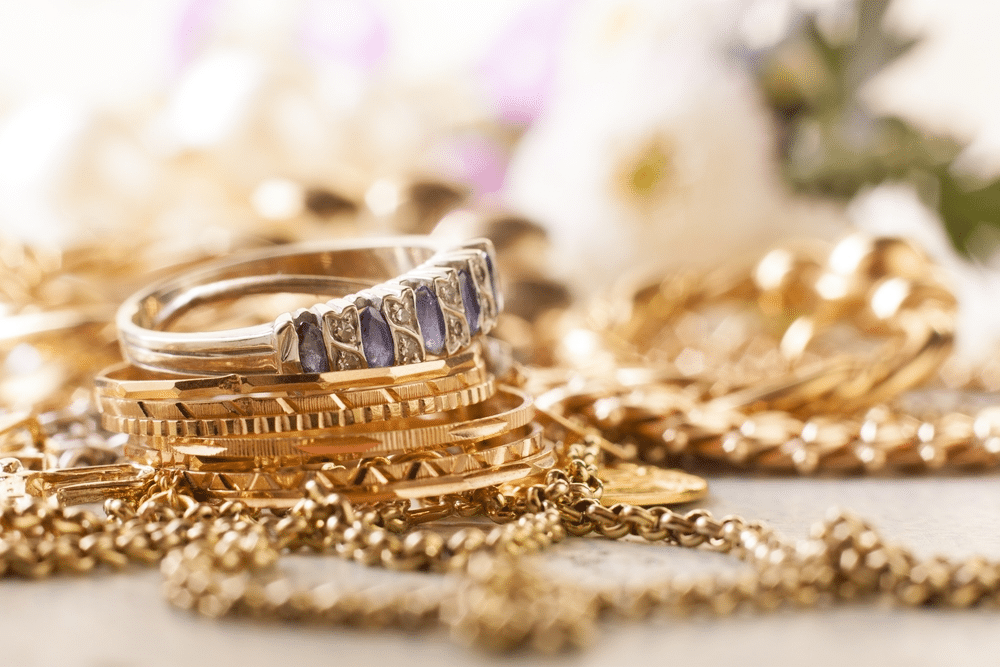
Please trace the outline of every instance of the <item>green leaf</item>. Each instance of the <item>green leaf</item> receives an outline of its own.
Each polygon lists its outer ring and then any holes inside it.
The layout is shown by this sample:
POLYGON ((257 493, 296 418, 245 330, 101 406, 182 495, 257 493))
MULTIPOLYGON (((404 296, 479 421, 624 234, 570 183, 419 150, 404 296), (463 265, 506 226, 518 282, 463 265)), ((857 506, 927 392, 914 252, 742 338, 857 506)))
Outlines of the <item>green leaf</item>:
POLYGON ((903 39, 884 31, 882 25, 889 0, 861 0, 854 5, 853 20, 845 29, 831 35, 817 14, 802 14, 789 35, 772 49, 756 56, 758 83, 779 124, 779 153, 786 178, 797 191, 849 201, 862 190, 886 181, 911 181, 928 193, 926 200, 937 210, 955 247, 966 254, 976 250, 970 242, 980 224, 1000 228, 1000 180, 974 186, 956 176, 952 166, 962 147, 951 138, 931 135, 898 118, 879 117, 866 108, 858 95, 861 87, 916 44, 915 40, 903 39))

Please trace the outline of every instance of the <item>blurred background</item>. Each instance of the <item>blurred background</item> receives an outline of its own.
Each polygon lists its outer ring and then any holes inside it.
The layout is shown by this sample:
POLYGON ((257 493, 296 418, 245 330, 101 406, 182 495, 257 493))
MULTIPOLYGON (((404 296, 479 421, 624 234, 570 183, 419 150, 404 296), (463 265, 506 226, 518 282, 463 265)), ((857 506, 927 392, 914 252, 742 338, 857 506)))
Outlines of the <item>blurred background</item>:
MULTIPOLYGON (((948 271, 961 299, 960 351, 974 362, 994 354, 1000 342, 1000 309, 993 305, 1000 281, 1000 79, 996 75, 1000 5, 986 0, 713 0, 533 1, 275 0, 40 0, 0 4, 0 254, 5 378, 38 376, 45 345, 17 343, 22 332, 79 330, 107 341, 106 358, 116 356, 108 314, 122 297, 165 266, 249 245, 370 234, 434 232, 454 236, 490 235, 498 244, 513 312, 525 337, 548 312, 604 289, 625 272, 748 263, 774 242, 790 237, 838 237, 853 229, 901 235, 917 240, 948 271)), ((27 403, 24 386, 6 382, 5 405, 27 403)), ((67 383, 66 371, 51 371, 49 388, 67 383)))

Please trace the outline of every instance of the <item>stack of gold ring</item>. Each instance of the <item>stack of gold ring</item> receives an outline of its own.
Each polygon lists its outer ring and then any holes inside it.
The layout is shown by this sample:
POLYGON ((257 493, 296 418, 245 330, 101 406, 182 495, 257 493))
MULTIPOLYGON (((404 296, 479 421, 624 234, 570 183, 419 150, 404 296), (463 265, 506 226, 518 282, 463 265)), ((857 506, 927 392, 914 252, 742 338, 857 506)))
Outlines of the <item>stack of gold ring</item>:
POLYGON ((488 332, 495 326, 502 304, 490 241, 478 240, 447 249, 426 238, 409 237, 364 244, 321 247, 288 246, 213 263, 157 282, 124 302, 116 320, 125 363, 104 370, 96 380, 96 398, 105 428, 130 435, 125 452, 139 464, 179 472, 201 496, 272 506, 289 505, 300 499, 306 482, 362 500, 435 496, 513 481, 553 465, 553 453, 537 421, 530 396, 513 387, 499 386, 487 361, 488 332), (334 297, 305 309, 283 313, 263 325, 208 332, 171 331, 171 325, 192 309, 250 294, 272 294, 282 292, 320 293, 334 297))

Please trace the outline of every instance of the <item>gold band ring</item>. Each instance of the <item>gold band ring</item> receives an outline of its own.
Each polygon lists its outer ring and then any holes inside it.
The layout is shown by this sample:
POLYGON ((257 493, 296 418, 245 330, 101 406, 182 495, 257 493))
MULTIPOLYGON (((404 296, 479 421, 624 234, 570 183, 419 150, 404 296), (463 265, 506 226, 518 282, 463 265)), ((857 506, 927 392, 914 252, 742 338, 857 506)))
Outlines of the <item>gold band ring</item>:
POLYGON ((107 430, 136 436, 161 437, 205 437, 254 435, 306 431, 343 427, 358 424, 399 419, 452 410, 482 402, 495 393, 495 381, 491 378, 485 382, 448 393, 416 399, 396 401, 361 407, 271 415, 234 415, 229 417, 205 418, 160 419, 153 417, 140 418, 102 413, 102 424, 107 430))
POLYGON ((482 403, 453 411, 387 422, 374 423, 317 432, 298 432, 293 435, 275 434, 262 436, 190 438, 136 438, 135 443, 155 450, 157 461, 145 460, 150 464, 184 464, 184 457, 295 457, 302 458, 323 456, 331 460, 348 454, 387 455, 474 442, 502 435, 527 425, 534 417, 533 400, 528 393, 509 387, 501 387, 493 397, 482 403))
POLYGON ((333 372, 312 375, 290 374, 281 375, 265 374, 202 376, 180 376, 148 370, 125 363, 116 365, 104 370, 94 379, 98 396, 138 400, 183 400, 216 397, 220 395, 246 395, 267 392, 285 391, 295 393, 332 391, 370 387, 384 387, 413 382, 434 380, 478 367, 484 367, 485 361, 478 341, 467 350, 454 356, 405 366, 363 369, 353 371, 333 372))
POLYGON ((491 376, 484 367, 474 367, 437 379, 382 387, 314 392, 295 391, 263 392, 246 395, 233 395, 221 394, 210 399, 166 400, 140 400, 98 396, 97 401, 100 412, 114 416, 141 419, 170 420, 202 420, 237 417, 279 415, 293 415, 307 413, 334 412, 428 398, 448 394, 487 382, 491 376))
POLYGON ((354 462, 349 468, 334 463, 263 470, 237 471, 233 472, 178 470, 196 494, 216 499, 239 500, 253 506, 281 507, 291 505, 301 500, 306 483, 313 480, 324 493, 339 492, 354 500, 409 499, 463 492, 518 480, 554 464, 555 459, 551 445, 543 436, 542 429, 537 423, 523 429, 493 440, 484 441, 482 450, 454 455, 385 463, 354 462))

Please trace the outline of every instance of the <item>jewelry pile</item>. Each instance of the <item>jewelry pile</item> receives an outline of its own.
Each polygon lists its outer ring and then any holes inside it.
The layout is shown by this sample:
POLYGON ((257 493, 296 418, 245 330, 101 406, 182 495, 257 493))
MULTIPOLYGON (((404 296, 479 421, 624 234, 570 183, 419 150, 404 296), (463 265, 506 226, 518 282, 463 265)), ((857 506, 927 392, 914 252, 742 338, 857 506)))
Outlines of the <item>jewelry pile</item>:
POLYGON ((135 258, 122 256, 88 267, 69 254, 54 258, 13 246, 4 253, 7 301, 60 306, 12 313, 2 340, 9 360, 35 349, 38 386, 18 380, 41 397, 27 413, 6 412, 0 431, 0 574, 32 578, 158 562, 171 603, 211 617, 242 615, 372 627, 446 627, 461 641, 504 650, 526 645, 549 652, 587 643, 601 618, 668 611, 718 613, 888 596, 902 604, 963 607, 1000 600, 1000 564, 977 557, 962 561, 926 560, 884 540, 856 516, 833 515, 805 540, 791 540, 752 520, 668 507, 698 500, 707 490, 704 479, 662 466, 713 461, 751 470, 796 474, 905 472, 993 468, 1000 462, 1000 408, 940 413, 910 411, 902 400, 911 389, 934 385, 952 347, 956 301, 923 255, 901 240, 851 237, 831 248, 816 243, 774 250, 748 272, 671 277, 637 288, 574 320, 577 335, 557 334, 549 368, 516 364, 516 350, 488 336, 504 329, 498 258, 486 239, 447 248, 426 236, 258 249, 205 263, 191 261, 122 302, 113 330, 103 301, 67 291, 87 271, 122 280, 135 258), (610 594, 555 582, 533 571, 522 557, 568 537, 592 534, 730 553, 749 565, 741 576, 677 579, 610 594), (325 553, 376 567, 449 573, 432 586, 392 593, 336 582, 300 589, 281 568, 282 554, 325 553), (271 311, 263 324, 242 325, 241 297, 287 293, 321 295, 309 308, 271 311), (213 327, 191 329, 186 317, 207 309, 213 327), (561 345, 582 337, 590 344, 583 350, 561 345), (45 382, 44 364, 64 370, 45 382), (479 516, 497 524, 455 524, 479 516), (127 361, 115 363, 115 337, 127 361), (73 338, 87 353, 60 344, 73 338))

